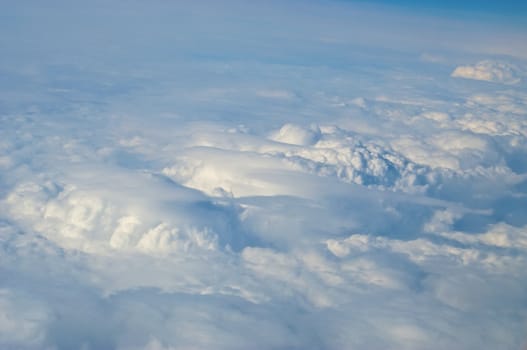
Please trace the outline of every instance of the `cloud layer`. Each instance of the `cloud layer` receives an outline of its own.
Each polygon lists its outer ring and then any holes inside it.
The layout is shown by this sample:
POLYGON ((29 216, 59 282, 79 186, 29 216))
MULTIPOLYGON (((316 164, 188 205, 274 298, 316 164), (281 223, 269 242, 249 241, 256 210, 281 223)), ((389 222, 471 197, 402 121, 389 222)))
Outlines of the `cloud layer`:
MULTIPOLYGON (((149 8, 136 1, 120 12, 113 4, 74 9, 58 2, 60 10, 42 10, 36 2, 23 10, 14 5, 8 9, 17 21, 1 21, 0 39, 10 50, 0 60, 0 70, 7 78, 0 81, 0 326, 0 349, 92 349, 145 350, 200 349, 519 349, 527 343, 527 291, 527 90, 523 79, 521 55, 494 57, 485 31, 473 38, 482 24, 466 24, 469 40, 448 34, 451 18, 431 19, 430 33, 453 45, 433 47, 414 35, 427 20, 413 13, 380 11, 367 5, 310 3, 299 10, 292 2, 271 2, 266 6, 232 2, 221 6, 204 1, 191 5, 157 2, 149 8), (47 28, 46 34, 21 25, 25 20, 47 28)), ((504 28, 495 35, 507 36, 511 28, 504 28)))
POLYGON ((520 82, 522 75, 517 67, 510 64, 488 60, 481 61, 474 65, 458 66, 452 73, 452 77, 486 81, 507 84, 516 84, 520 82))

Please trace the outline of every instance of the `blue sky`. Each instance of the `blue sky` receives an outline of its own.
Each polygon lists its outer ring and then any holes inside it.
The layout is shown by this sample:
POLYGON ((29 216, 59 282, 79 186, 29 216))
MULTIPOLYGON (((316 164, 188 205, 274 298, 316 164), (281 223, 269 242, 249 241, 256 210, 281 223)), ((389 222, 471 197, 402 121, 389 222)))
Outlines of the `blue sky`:
MULTIPOLYGON (((495 14, 506 15, 525 16, 527 12, 527 4, 523 1, 506 1, 484 0, 468 0, 463 1, 447 0, 438 1, 434 0, 411 1, 409 0, 374 0, 367 3, 387 4, 397 6, 401 6, 418 9, 436 9, 472 12, 485 12, 495 14)), ((341 0, 344 1, 353 2, 358 0, 341 0)))

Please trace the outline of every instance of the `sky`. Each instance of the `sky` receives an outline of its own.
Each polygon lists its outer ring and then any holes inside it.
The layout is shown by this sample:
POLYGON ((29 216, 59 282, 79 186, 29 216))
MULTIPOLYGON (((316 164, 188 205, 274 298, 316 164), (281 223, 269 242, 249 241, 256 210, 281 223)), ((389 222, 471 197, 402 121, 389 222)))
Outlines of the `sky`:
MULTIPOLYGON (((508 16, 512 15, 525 16, 527 9, 527 4, 523 1, 518 1, 472 0, 459 1, 451 0, 423 0, 419 1, 413 0, 374 0, 369 3, 385 4, 409 8, 417 10, 429 9, 464 12, 468 17, 472 13, 486 13, 501 16, 508 16)), ((356 3, 359 1, 353 0, 339 0, 351 3, 356 3)))
POLYGON ((527 348, 527 8, 522 2, 300 1, 108 1, 0 1, 0 251, 0 348, 10 350, 318 349, 523 349, 527 348))

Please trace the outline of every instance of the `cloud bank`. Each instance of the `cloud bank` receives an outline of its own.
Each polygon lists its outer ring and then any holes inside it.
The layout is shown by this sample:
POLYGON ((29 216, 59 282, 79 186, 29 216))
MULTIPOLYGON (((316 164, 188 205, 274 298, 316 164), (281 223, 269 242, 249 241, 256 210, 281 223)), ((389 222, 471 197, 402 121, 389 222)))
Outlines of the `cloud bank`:
POLYGON ((458 66, 452 73, 452 77, 486 81, 505 84, 516 84, 520 82, 522 76, 518 68, 512 65, 506 63, 487 60, 481 61, 474 65, 458 66))
MULTIPOLYGON (((262 4, 198 2, 194 4, 155 2, 148 6, 132 0, 126 10, 110 3, 74 8, 57 0, 50 8, 37 4, 7 6, 11 16, 0 22, 0 41, 8 48, 0 63, 0 149, 0 349, 54 350, 71 349, 165 350, 184 349, 518 349, 526 345, 527 323, 527 91, 521 74, 521 53, 493 56, 485 23, 466 22, 464 35, 448 34, 454 20, 446 15, 434 18, 362 4, 275 2, 262 4), (423 40, 418 31, 442 40, 423 40), (496 83, 468 82, 454 76, 496 83), (479 62, 472 66, 460 66, 460 62, 479 62)), ((500 26, 494 37, 509 37, 511 28, 500 26)), ((525 34, 517 28, 510 40, 525 34)))

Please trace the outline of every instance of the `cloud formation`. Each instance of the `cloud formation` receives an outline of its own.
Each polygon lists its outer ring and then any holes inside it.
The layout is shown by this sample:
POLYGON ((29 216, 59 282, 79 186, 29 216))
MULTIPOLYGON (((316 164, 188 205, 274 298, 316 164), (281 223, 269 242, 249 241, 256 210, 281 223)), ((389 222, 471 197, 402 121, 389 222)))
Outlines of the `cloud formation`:
POLYGON ((507 63, 488 60, 483 60, 474 65, 469 65, 459 66, 452 72, 451 76, 457 78, 461 78, 485 81, 506 84, 518 84, 522 79, 522 75, 519 69, 513 65, 507 63))
MULTIPOLYGON (((222 349, 519 349, 527 341, 527 217, 527 93, 521 77, 521 57, 494 56, 484 24, 465 23, 467 30, 453 38, 450 18, 434 18, 360 4, 313 2, 301 8, 289 1, 261 3, 197 1, 192 4, 156 2, 148 6, 131 0, 125 9, 108 2, 76 8, 56 0, 57 8, 11 5, 5 10, 21 21, 1 20, 0 40, 8 48, 0 60, 0 109, 0 348, 12 350, 112 349, 125 350, 222 349), (475 65, 458 67, 456 75, 496 82, 490 84, 451 79, 452 62, 479 62, 475 65), (442 40, 421 40, 425 32, 442 40)), ((494 37, 510 37, 510 28, 501 28, 494 37)))

